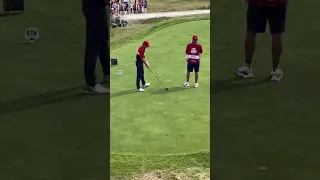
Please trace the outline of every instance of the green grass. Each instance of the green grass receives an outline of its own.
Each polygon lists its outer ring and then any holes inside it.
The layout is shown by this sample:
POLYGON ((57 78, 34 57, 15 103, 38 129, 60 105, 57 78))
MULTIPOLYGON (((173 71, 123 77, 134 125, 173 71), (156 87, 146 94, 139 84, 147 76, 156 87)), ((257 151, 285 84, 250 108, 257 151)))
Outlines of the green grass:
MULTIPOLYGON (((169 156, 173 159, 167 162, 168 157, 163 155, 168 154, 195 153, 193 152, 209 151, 209 127, 210 109, 209 102, 210 80, 209 75, 210 71, 209 32, 209 20, 195 20, 190 22, 190 18, 175 20, 166 20, 155 24, 148 29, 141 31, 141 35, 134 36, 137 38, 135 42, 122 46, 111 51, 111 56, 118 59, 119 65, 111 69, 111 84, 112 88, 111 97, 111 172, 112 176, 127 176, 135 172, 139 173, 148 171, 173 167, 179 167, 179 164, 185 164, 192 167, 195 164, 188 164, 188 161, 195 161, 196 164, 200 163, 209 164, 209 161, 204 162, 200 159, 189 157, 197 155, 183 156, 169 156), (182 87, 185 77, 185 70, 184 49, 193 34, 198 34, 205 53, 202 57, 200 85, 199 89, 182 87), (168 93, 164 90, 153 75, 148 71, 145 72, 146 80, 152 83, 145 93, 137 93, 135 90, 135 57, 136 51, 143 39, 147 39, 151 43, 151 48, 147 50, 146 55, 153 70, 160 75, 159 77, 169 88, 168 93), (120 69, 125 73, 121 76, 117 76, 116 71, 120 69), (141 158, 146 159, 143 161, 137 161, 136 158, 141 158), (185 32, 186 27, 190 29, 189 32, 185 32), (147 36, 141 39, 142 34, 147 36), (130 162, 135 162, 134 167, 130 162)), ((209 153, 205 153, 207 158, 209 158, 209 153)))
POLYGON ((129 155, 115 154, 111 154, 110 168, 112 175, 112 179, 119 180, 130 175, 134 173, 139 174, 149 172, 156 170, 163 169, 165 170, 170 169, 178 170, 185 169, 192 167, 210 168, 210 152, 202 152, 200 153, 189 154, 171 155, 129 155))
POLYGON ((288 18, 287 31, 285 35, 285 49, 281 65, 285 75, 283 81, 279 83, 271 83, 267 81, 271 64, 270 47, 270 36, 266 34, 258 36, 257 45, 253 66, 254 66, 255 79, 245 81, 235 78, 235 71, 243 62, 243 42, 245 31, 245 6, 241 6, 241 2, 231 7, 229 2, 221 1, 215 1, 211 14, 212 27, 211 34, 212 39, 211 43, 212 69, 213 75, 210 80, 212 85, 211 124, 212 159, 214 178, 218 179, 239 180, 299 180, 303 179, 312 180, 320 180, 320 156, 319 135, 320 117, 318 111, 319 95, 320 89, 318 72, 320 53, 319 39, 316 35, 320 29, 320 18, 317 14, 319 1, 309 0, 290 3, 288 11, 288 18), (258 166, 267 166, 269 170, 263 171, 259 170, 258 166))
POLYGON ((152 0, 148 1, 148 12, 159 12, 178 11, 187 10, 206 9, 210 9, 210 1, 208 0, 152 0))
POLYGON ((176 24, 185 22, 194 21, 195 19, 200 20, 208 20, 208 15, 195 15, 195 16, 179 18, 162 17, 160 18, 153 18, 145 20, 133 21, 130 22, 130 26, 128 26, 125 28, 112 28, 111 30, 110 37, 111 49, 116 49, 121 47, 125 45, 133 43, 140 39, 142 39, 147 36, 159 30, 176 24))
MULTIPOLYGON (((82 179, 105 179, 107 175, 106 170, 108 166, 108 124, 107 119, 108 97, 83 96, 83 64, 85 24, 81 11, 81 4, 62 0, 27 0, 24 15, 15 15, 10 17, 0 16, 0 32, 1 36, 0 45, 1 52, 0 69, 1 74, 0 107, 0 179, 11 180, 21 179, 28 180, 48 180, 57 179, 61 180, 82 179), (40 39, 31 45, 25 44, 24 31, 29 27, 34 27, 38 29, 40 34, 40 39)), ((96 75, 102 74, 99 67, 96 75)))

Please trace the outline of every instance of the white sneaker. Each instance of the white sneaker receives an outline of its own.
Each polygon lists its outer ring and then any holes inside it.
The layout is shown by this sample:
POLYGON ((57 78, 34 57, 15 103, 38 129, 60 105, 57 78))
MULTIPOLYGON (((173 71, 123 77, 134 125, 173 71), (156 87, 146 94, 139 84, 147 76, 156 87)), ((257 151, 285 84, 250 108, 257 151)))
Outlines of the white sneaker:
POLYGON ((146 84, 142 86, 144 87, 149 87, 150 85, 150 83, 144 83, 146 84))
POLYGON ((196 89, 197 87, 198 89, 199 85, 197 82, 194 86, 195 86, 196 89))
POLYGON ((136 91, 140 92, 145 92, 145 90, 141 88, 136 91))
POLYGON ((95 87, 86 86, 85 93, 90 94, 108 94, 110 93, 110 89, 104 87, 100 84, 99 83, 94 86, 95 87))
POLYGON ((189 87, 189 82, 185 82, 184 85, 185 87, 189 87))
POLYGON ((252 66, 245 65, 237 69, 237 75, 245 79, 253 78, 254 76, 252 70, 252 66))
POLYGON ((271 73, 270 71, 271 75, 271 81, 281 81, 281 80, 283 77, 283 73, 281 69, 279 68, 275 69, 271 69, 271 73))

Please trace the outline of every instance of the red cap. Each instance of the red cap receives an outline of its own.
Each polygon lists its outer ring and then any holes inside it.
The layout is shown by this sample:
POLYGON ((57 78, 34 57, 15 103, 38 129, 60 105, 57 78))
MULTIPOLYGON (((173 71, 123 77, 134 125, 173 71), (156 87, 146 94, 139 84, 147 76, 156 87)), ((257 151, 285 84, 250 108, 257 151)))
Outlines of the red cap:
POLYGON ((144 41, 143 44, 144 45, 147 47, 150 47, 150 45, 148 41, 144 41))
POLYGON ((191 38, 195 41, 199 40, 198 39, 198 36, 195 35, 191 38))

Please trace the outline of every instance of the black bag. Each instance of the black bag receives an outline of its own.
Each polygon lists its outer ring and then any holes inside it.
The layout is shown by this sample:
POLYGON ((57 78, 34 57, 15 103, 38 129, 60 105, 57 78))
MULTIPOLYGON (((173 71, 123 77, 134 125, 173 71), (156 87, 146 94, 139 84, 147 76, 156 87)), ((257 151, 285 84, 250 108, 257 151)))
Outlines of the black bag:
POLYGON ((115 66, 118 65, 117 59, 111 59, 111 66, 115 66))
POLYGON ((23 14, 24 10, 24 0, 3 0, 3 11, 4 9, 5 13, 15 11, 21 11, 23 14))

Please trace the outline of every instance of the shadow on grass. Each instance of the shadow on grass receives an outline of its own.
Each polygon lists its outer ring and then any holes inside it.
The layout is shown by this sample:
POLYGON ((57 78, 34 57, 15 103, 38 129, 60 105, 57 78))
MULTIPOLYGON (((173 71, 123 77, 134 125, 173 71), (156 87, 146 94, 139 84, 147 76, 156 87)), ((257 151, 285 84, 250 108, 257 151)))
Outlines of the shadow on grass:
POLYGON ((83 89, 83 86, 77 86, 79 87, 75 87, 63 90, 47 93, 28 97, 24 97, 19 99, 9 101, 1 102, 0 103, 0 116, 3 115, 15 112, 22 111, 35 108, 44 106, 65 101, 74 99, 80 97, 85 96, 85 93, 78 91, 83 89))
MULTIPOLYGON (((254 81, 253 79, 242 79, 238 77, 232 77, 232 78, 224 80, 211 80, 211 94, 217 94, 242 88, 244 88, 261 84, 270 82, 270 78, 268 77, 265 78, 258 81, 254 81)), ((193 87, 189 87, 180 86, 176 87, 169 87, 167 92, 164 88, 157 89, 159 90, 150 91, 150 93, 153 94, 163 94, 172 93, 180 91, 187 90, 191 89, 193 87)), ((134 93, 138 92, 137 91, 136 89, 129 89, 131 90, 127 90, 114 93, 111 93, 110 97, 112 98, 114 97, 118 97, 134 93)), ((150 90, 146 88, 146 93, 150 90)))
POLYGON ((191 88, 189 87, 180 86, 178 87, 168 87, 168 91, 167 91, 163 88, 159 89, 150 93, 154 94, 163 94, 172 93, 184 90, 187 90, 191 88))
POLYGON ((11 12, 11 14, 7 13, 0 13, 0 17, 9 17, 12 16, 21 15, 24 13, 16 12, 11 12))
POLYGON ((223 80, 215 80, 217 79, 211 80, 211 94, 217 94, 229 91, 238 90, 236 89, 244 88, 257 85, 266 83, 270 82, 270 78, 268 77, 262 79, 258 81, 256 81, 253 79, 243 79, 239 77, 234 77, 229 79, 223 80))
POLYGON ((20 42, 15 45, 29 45, 34 44, 29 42, 30 41, 26 41, 24 42, 20 42))
MULTIPOLYGON (((163 88, 153 91, 150 91, 149 88, 146 88, 146 92, 142 92, 142 93, 146 93, 150 92, 152 94, 163 94, 175 92, 183 90, 191 89, 190 88, 182 87, 172 87, 167 91, 163 88)), ((110 97, 112 97, 110 98, 118 97, 131 94, 134 93, 138 93, 136 89, 129 89, 131 90, 127 90, 114 93, 111 93, 110 97)))
MULTIPOLYGON (((125 95, 131 94, 137 92, 137 90, 135 89, 129 89, 131 90, 119 91, 121 92, 112 93, 110 94, 110 98, 117 97, 119 97, 125 95)), ((111 90, 112 92, 112 89, 111 90)))

